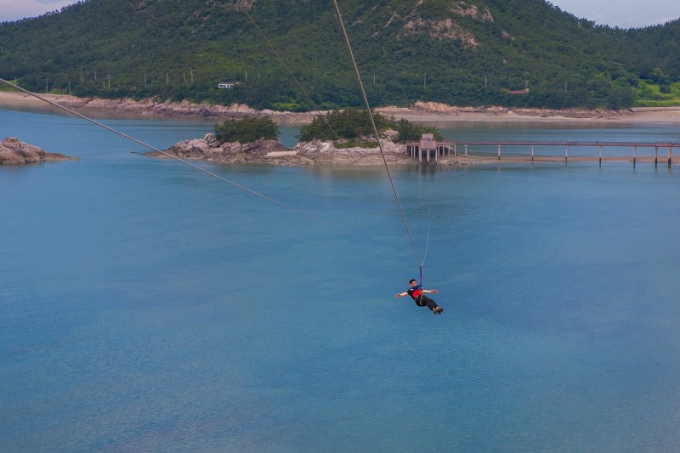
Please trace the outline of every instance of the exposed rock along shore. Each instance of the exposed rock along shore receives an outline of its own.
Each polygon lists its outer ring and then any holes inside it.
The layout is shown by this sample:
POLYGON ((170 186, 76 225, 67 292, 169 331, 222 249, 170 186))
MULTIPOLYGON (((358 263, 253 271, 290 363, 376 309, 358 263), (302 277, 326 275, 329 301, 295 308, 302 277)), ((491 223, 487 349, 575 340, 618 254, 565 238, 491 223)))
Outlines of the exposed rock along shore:
POLYGON ((523 117, 552 118, 591 119, 616 119, 625 118, 634 114, 633 110, 579 109, 551 109, 529 108, 514 108, 493 106, 483 107, 464 107, 452 106, 440 103, 418 101, 411 108, 405 109, 401 109, 393 107, 387 107, 378 109, 381 113, 390 114, 388 113, 397 114, 402 113, 408 116, 408 112, 416 112, 427 113, 445 116, 476 115, 499 116, 510 118, 514 116, 523 117))
MULTIPOLYGON (((286 148, 277 140, 259 140, 255 142, 245 144, 237 143, 227 143, 217 140, 214 134, 210 133, 203 139, 196 139, 180 142, 168 149, 166 153, 185 159, 201 160, 215 163, 230 164, 306 165, 372 166, 384 164, 379 148, 336 148, 332 142, 317 141, 298 143, 294 148, 286 148)), ((397 144, 388 138, 381 140, 389 164, 406 165, 415 165, 419 163, 406 154, 404 145, 397 144)), ((448 158, 439 160, 441 165, 460 165, 466 163, 459 159, 448 158)), ((160 152, 151 152, 146 155, 159 158, 169 158, 160 152)))
POLYGON ((56 100, 62 106, 76 110, 98 110, 123 114, 177 118, 183 117, 192 118, 240 118, 256 116, 260 117, 269 116, 280 122, 301 123, 310 122, 314 117, 323 112, 311 112, 299 113, 268 110, 257 110, 243 104, 234 104, 227 106, 204 103, 193 103, 185 100, 180 102, 162 101, 155 99, 149 99, 138 101, 131 99, 80 98, 72 96, 59 96, 56 100))
POLYGON ((7 138, 0 143, 0 165, 20 165, 36 163, 49 162, 76 161, 81 159, 71 157, 56 153, 48 153, 40 148, 23 142, 16 138, 7 138))
MULTIPOLYGON (((316 111, 300 113, 265 110, 257 110, 242 104, 234 104, 227 106, 204 103, 193 103, 188 101, 174 102, 149 99, 138 101, 131 99, 80 98, 67 95, 44 95, 48 98, 66 107, 78 110, 96 110, 122 114, 178 118, 182 117, 207 118, 241 118, 251 116, 269 116, 278 122, 303 124, 312 121, 315 116, 326 112, 316 111)), ((618 111, 608 110, 566 109, 562 110, 495 107, 461 107, 433 102, 417 102, 409 107, 383 107, 374 109, 379 113, 400 117, 425 118, 429 120, 541 120, 549 119, 627 121, 636 120, 641 109, 622 110, 618 111)), ((5 102, 41 102, 21 94, 4 93, 0 101, 5 102)))

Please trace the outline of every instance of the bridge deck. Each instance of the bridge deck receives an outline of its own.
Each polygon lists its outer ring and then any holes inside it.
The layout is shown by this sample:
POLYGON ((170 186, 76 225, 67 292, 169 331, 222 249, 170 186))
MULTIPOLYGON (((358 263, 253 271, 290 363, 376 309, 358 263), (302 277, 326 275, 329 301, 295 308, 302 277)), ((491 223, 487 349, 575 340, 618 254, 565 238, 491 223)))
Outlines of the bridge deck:
POLYGON ((464 156, 472 160, 483 161, 493 160, 512 162, 587 162, 596 161, 600 164, 604 161, 632 161, 634 166, 638 162, 651 162, 658 164, 660 160, 659 149, 668 153, 664 160, 671 166, 673 149, 680 148, 680 142, 633 142, 569 141, 478 141, 448 140, 432 143, 432 149, 421 149, 421 142, 411 142, 406 144, 406 151, 412 158, 427 162, 437 162, 442 158, 453 155, 459 157, 464 156), (562 147, 565 153, 561 156, 553 155, 536 155, 536 148, 542 147, 562 147), (598 148, 599 152, 597 156, 569 155, 570 148, 594 148, 598 148), (631 154, 614 156, 603 156, 603 148, 626 148, 631 150, 631 154), (491 147, 496 147, 495 152, 472 153, 470 148, 477 147, 491 147), (507 153, 503 154, 503 147, 521 147, 530 148, 524 153, 513 150, 511 154, 507 153), (638 156, 638 149, 654 149, 654 155, 645 154, 638 156))

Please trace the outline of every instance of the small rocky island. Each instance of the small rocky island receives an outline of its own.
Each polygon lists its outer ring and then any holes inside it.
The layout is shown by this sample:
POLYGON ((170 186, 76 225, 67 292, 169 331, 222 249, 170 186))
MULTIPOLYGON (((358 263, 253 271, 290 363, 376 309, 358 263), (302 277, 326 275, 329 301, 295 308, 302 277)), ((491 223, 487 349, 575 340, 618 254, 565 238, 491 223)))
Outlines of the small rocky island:
MULTIPOLYGON (((348 109, 341 111, 333 111, 315 118, 312 123, 301 127, 299 143, 292 148, 286 148, 278 139, 278 127, 271 118, 248 118, 240 120, 230 119, 215 127, 215 133, 209 133, 202 139, 196 139, 179 142, 163 153, 156 152, 148 153, 151 157, 166 158, 172 156, 184 159, 193 159, 226 164, 312 165, 370 166, 383 164, 380 148, 372 133, 368 113, 358 109, 348 109)), ((380 141, 388 164, 399 164, 410 165, 418 163, 406 153, 406 142, 420 137, 423 132, 434 132, 426 126, 415 125, 404 120, 399 121, 376 114, 375 118, 380 134, 380 141)), ((447 165, 458 165, 458 162, 448 162, 447 165)))
MULTIPOLYGON (((340 165, 379 165, 383 163, 379 148, 375 146, 369 148, 361 146, 340 148, 332 141, 316 140, 312 142, 301 142, 292 148, 287 148, 277 139, 259 139, 249 143, 229 142, 223 142, 217 139, 214 134, 210 133, 202 139, 196 139, 179 142, 164 152, 185 159, 192 159, 225 164, 305 165, 329 164, 340 165)), ((413 160, 406 154, 403 147, 386 138, 382 142, 388 162, 392 164, 414 164, 413 160)), ((153 151, 149 156, 163 158, 169 156, 153 151)))
POLYGON ((23 142, 16 138, 7 138, 0 143, 0 165, 20 165, 47 162, 58 162, 76 160, 81 160, 79 159, 56 153, 48 153, 40 148, 23 142))

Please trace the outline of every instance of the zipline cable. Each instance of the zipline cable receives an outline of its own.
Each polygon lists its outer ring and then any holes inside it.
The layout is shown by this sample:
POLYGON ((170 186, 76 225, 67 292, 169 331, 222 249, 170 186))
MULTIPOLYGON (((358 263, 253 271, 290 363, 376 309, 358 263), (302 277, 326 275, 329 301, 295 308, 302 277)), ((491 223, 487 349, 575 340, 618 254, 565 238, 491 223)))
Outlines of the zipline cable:
POLYGON ((333 0, 333 4, 346 47, 347 47, 363 98, 364 103, 369 115, 374 134, 379 146, 381 154, 390 183, 394 195, 402 220, 410 241, 411 246, 417 264, 421 262, 417 251, 414 242, 397 190, 388 165, 386 157, 375 122, 363 83, 361 76, 344 23, 340 9, 337 0, 333 0))
POLYGON ((430 190, 428 204, 428 222, 427 229, 426 242, 425 251, 420 265, 422 268, 425 264, 426 259, 428 254, 430 242, 431 224, 432 202, 432 195, 430 190))
POLYGON ((306 212, 293 207, 270 197, 247 187, 202 168, 192 163, 166 152, 124 133, 59 104, 4 79, 0 77, 0 82, 4 83, 20 91, 89 122, 151 150, 155 151, 165 156, 226 183, 236 188, 293 212, 325 225, 340 229, 346 232, 354 233, 349 230, 336 224, 324 220, 306 212))

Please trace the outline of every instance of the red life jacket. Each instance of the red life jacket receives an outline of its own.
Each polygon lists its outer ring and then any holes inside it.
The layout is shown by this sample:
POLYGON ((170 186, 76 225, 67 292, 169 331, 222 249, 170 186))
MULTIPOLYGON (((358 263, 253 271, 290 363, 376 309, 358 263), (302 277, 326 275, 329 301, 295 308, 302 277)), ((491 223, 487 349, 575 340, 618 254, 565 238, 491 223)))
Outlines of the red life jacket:
POLYGON ((413 288, 408 288, 407 293, 415 300, 416 300, 422 295, 422 291, 420 285, 417 286, 413 288))

